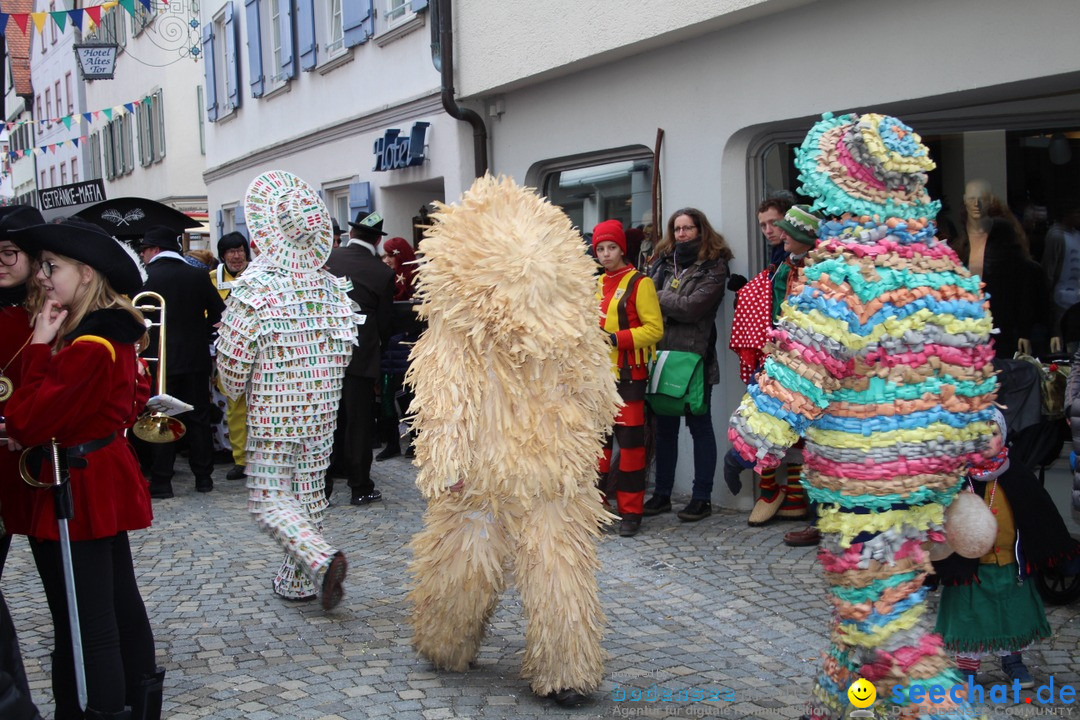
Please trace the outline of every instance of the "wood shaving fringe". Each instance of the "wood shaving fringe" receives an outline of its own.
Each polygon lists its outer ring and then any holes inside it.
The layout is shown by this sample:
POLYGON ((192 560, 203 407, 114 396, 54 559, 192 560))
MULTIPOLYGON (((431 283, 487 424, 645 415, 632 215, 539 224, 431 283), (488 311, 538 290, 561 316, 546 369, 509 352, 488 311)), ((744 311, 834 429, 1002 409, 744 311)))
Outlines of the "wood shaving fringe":
POLYGON ((439 667, 463 671, 476 654, 512 563, 528 623, 522 673, 540 696, 559 689, 594 690, 601 682, 605 655, 600 643, 604 624, 596 584, 598 528, 613 517, 604 511, 595 481, 596 462, 620 404, 611 368, 607 335, 599 326, 595 294, 595 265, 566 215, 529 189, 490 175, 478 179, 457 205, 437 204, 423 242, 417 277, 418 314, 429 326, 413 347, 407 381, 415 392, 412 421, 416 431, 417 485, 429 502, 424 529, 412 541, 414 647, 439 667), (449 490, 461 480, 463 490, 449 490))

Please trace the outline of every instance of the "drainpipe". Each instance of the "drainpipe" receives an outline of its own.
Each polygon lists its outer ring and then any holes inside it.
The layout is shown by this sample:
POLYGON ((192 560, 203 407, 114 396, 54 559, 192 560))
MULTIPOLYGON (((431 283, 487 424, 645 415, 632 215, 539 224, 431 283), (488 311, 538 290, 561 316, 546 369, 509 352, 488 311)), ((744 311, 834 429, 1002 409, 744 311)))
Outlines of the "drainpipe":
POLYGON ((435 0, 438 5, 438 17, 440 44, 441 86, 442 103, 445 110, 450 116, 458 120, 468 122, 473 129, 475 177, 482 177, 489 169, 487 146, 487 131, 482 117, 476 112, 457 103, 454 97, 453 32, 451 9, 451 0, 435 0))

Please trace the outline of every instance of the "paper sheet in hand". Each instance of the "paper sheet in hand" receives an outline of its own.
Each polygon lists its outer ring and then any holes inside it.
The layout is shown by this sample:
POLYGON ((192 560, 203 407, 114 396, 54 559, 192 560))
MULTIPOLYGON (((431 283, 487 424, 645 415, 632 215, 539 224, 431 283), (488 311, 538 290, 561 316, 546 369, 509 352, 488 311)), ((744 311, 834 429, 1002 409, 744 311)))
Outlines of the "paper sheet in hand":
POLYGON ((152 397, 147 401, 146 409, 153 413, 162 413, 167 416, 173 416, 194 410, 193 406, 167 394, 160 394, 152 397))

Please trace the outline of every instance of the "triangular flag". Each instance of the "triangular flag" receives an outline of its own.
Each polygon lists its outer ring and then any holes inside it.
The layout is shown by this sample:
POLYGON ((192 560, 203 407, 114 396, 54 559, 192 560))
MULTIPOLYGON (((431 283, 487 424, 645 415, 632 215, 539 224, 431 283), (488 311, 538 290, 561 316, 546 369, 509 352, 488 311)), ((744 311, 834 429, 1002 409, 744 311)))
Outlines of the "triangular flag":
POLYGON ((67 11, 73 26, 77 29, 81 29, 82 25, 82 21, 83 11, 81 8, 76 10, 71 10, 67 11))
POLYGON ((17 25, 24 34, 27 32, 28 20, 28 14, 24 13, 13 13, 9 15, 15 20, 17 25))
POLYGON ((62 121, 68 130, 72 129, 71 128, 72 122, 72 117, 73 116, 69 115, 62 118, 62 121))
POLYGON ((83 116, 88 124, 92 122, 92 114, 89 112, 85 113, 83 113, 83 116))
POLYGON ((80 138, 72 138, 71 141, 76 148, 78 148, 79 144, 80 138))
POLYGON ((135 0, 119 0, 119 5, 129 12, 130 15, 135 16, 135 0))
POLYGON ((9 14, 0 12, 0 34, 3 34, 5 32, 9 14))
POLYGON ((106 108, 100 112, 104 113, 108 121, 111 121, 113 117, 113 112, 111 108, 106 108))
POLYGON ((60 32, 64 32, 67 20, 67 11, 53 11, 49 13, 58 27, 60 32))
POLYGON ((49 151, 55 153, 57 146, 57 144, 53 143, 48 146, 49 151))
POLYGON ((152 4, 152 0, 140 0, 147 12, 153 12, 152 4))
POLYGON ((134 113, 134 104, 132 103, 126 103, 124 106, 126 110, 130 113, 134 113))
POLYGON ((93 111, 93 116, 95 120, 98 118, 101 112, 102 111, 93 111))
POLYGON ((151 95, 143 99, 144 104, 145 103, 147 110, 151 110, 153 106, 153 99, 151 95))
POLYGON ((102 8, 99 4, 98 6, 91 6, 84 8, 84 12, 94 25, 100 25, 100 19, 102 8))
POLYGON ((30 14, 36 28, 40 35, 43 31, 44 26, 48 13, 46 12, 36 12, 30 14))

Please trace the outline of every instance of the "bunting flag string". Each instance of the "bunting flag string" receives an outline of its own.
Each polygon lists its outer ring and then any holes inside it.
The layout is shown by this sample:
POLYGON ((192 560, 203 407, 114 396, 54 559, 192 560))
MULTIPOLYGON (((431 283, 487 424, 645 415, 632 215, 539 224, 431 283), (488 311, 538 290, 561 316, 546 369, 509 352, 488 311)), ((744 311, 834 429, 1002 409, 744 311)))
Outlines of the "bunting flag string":
MULTIPOLYGON (((0 7, 0 34, 5 32, 9 19, 13 20, 18 28, 26 35, 31 23, 39 34, 43 32, 48 20, 52 20, 60 32, 64 32, 68 24, 85 32, 90 31, 100 24, 102 12, 110 11, 119 5, 131 15, 136 16, 136 3, 143 5, 146 12, 153 13, 153 0, 109 0, 101 4, 73 10, 49 11, 26 13, 5 13, 0 7), (85 28, 83 22, 85 18, 87 22, 85 28)), ((165 6, 169 5, 168 0, 160 0, 165 6)))
POLYGON ((61 149, 70 144, 77 148, 80 144, 87 141, 88 136, 84 135, 53 143, 15 151, 8 151, 6 154, 11 162, 31 155, 36 156, 42 156, 50 153, 55 154, 58 149, 61 149))
POLYGON ((71 114, 59 117, 46 118, 41 120, 23 120, 3 123, 9 133, 23 125, 35 123, 39 126, 38 132, 42 132, 42 125, 46 128, 55 123, 62 123, 69 131, 73 124, 85 122, 90 125, 102 115, 106 115, 106 121, 111 121, 114 116, 121 115, 125 113, 134 113, 135 108, 144 105, 151 110, 153 99, 151 95, 141 99, 90 112, 71 114))

